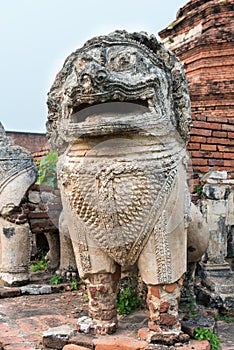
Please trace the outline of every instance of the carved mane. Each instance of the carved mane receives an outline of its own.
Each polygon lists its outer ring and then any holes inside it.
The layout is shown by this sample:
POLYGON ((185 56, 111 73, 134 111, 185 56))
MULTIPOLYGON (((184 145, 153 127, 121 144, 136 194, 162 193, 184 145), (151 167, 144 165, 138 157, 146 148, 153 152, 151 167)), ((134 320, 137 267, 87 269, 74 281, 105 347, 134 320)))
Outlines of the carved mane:
MULTIPOLYGON (((59 132, 59 125, 62 119, 62 104, 64 96, 64 85, 69 77, 75 69, 75 63, 77 59, 83 55, 89 50, 96 48, 102 48, 105 52, 105 45, 127 45, 139 49, 156 64, 161 65, 165 71, 167 71, 172 81, 172 96, 174 104, 174 119, 173 123, 186 144, 189 137, 189 133, 192 123, 191 117, 189 93, 184 71, 183 66, 175 54, 168 50, 161 44, 157 40, 155 36, 150 36, 146 33, 130 33, 118 30, 108 35, 98 36, 86 42, 83 47, 77 50, 66 59, 62 69, 57 75, 53 85, 48 94, 48 108, 47 135, 51 144, 54 149, 64 149, 64 141, 59 132)), ((69 99, 68 104, 68 108, 72 108, 72 104, 77 103, 76 97, 73 93, 69 99)), ((105 64, 103 59, 103 66, 105 64)))

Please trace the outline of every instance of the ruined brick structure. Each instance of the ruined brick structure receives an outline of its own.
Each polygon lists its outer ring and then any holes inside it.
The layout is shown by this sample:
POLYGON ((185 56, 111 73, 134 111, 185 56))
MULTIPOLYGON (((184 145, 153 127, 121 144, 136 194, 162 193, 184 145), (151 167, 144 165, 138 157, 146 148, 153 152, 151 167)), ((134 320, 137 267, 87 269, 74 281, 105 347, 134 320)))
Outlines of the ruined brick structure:
POLYGON ((25 209, 27 213, 29 223, 32 234, 33 242, 33 248, 36 254, 38 249, 44 251, 42 252, 48 251, 47 258, 47 265, 50 270, 55 270, 58 266, 60 257, 58 224, 59 216, 61 212, 62 208, 60 196, 60 192, 58 189, 54 189, 48 185, 33 185, 30 189, 27 196, 27 202, 25 205, 25 209))
POLYGON ((193 128, 191 132, 191 138, 188 148, 191 153, 194 174, 195 176, 194 184, 199 185, 199 176, 212 170, 224 170, 228 172, 229 177, 234 177, 234 101, 233 97, 234 71, 234 46, 233 42, 234 20, 234 5, 233 0, 192 0, 179 10, 175 21, 171 23, 168 27, 158 33, 167 48, 170 48, 184 62, 190 93, 192 108, 193 128))
MULTIPOLYGON (((33 185, 30 189, 24 207, 25 215, 26 213, 32 234, 33 243, 32 256, 42 249, 44 254, 48 250, 48 260, 47 264, 50 269, 54 270, 59 265, 59 244, 58 221, 62 208, 60 196, 60 191, 57 189, 54 190, 50 185, 33 185)), ((42 133, 17 132, 13 131, 7 131, 5 134, 13 139, 15 144, 25 148, 30 151, 36 163, 40 159, 50 151, 46 134, 42 133)))
POLYGON ((202 263, 203 273, 205 277, 203 284, 206 288, 204 292, 213 302, 222 300, 222 306, 228 308, 234 305, 234 291, 233 284, 234 280, 233 269, 234 255, 233 251, 234 241, 234 216, 233 201, 234 185, 233 181, 234 173, 234 105, 233 93, 234 75, 234 46, 233 42, 234 22, 234 5, 233 0, 191 0, 179 10, 175 21, 162 30, 159 34, 165 46, 175 52, 178 57, 183 61, 189 86, 192 110, 193 127, 188 148, 190 152, 193 169, 193 179, 190 184, 202 188, 201 210, 209 226, 210 235, 209 246, 202 263))

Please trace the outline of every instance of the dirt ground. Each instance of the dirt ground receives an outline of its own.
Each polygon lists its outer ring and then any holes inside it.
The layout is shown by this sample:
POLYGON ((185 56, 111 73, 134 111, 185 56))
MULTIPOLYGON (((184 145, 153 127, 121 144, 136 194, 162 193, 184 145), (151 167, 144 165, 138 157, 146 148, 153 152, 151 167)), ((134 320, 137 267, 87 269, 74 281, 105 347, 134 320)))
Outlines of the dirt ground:
MULTIPOLYGON (((57 286, 52 294, 32 295, 23 295, 12 297, 4 297, 12 288, 0 287, 0 341, 3 345, 5 350, 24 350, 43 349, 42 342, 42 333, 50 328, 66 324, 76 324, 77 318, 88 314, 88 309, 87 296, 84 285, 79 285, 78 290, 71 291, 65 286, 57 286), (56 292, 56 290, 62 289, 63 291, 56 292)), ((144 308, 134 312, 127 316, 121 316, 119 327, 117 334, 123 334, 127 336, 137 337, 137 329, 147 327, 148 312, 144 308)), ((234 324, 223 321, 217 321, 217 333, 222 345, 223 350, 234 350, 234 324)), ((40 283, 48 283, 50 276, 39 275, 35 275, 31 282, 38 283, 40 278, 40 283)))

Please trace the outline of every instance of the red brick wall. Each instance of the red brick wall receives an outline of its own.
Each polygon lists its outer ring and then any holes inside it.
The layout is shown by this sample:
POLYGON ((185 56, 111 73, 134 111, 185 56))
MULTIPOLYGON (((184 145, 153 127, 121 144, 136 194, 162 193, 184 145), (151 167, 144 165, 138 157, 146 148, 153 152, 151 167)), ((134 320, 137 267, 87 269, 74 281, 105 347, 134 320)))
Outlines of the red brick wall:
POLYGON ((48 153, 50 148, 48 142, 46 135, 47 134, 39 133, 15 132, 16 131, 14 131, 6 131, 6 135, 12 138, 16 144, 23 147, 32 153, 33 156, 35 161, 36 161, 48 153))
POLYGON ((233 41, 234 27, 234 4, 233 0, 212 0, 208 1, 198 0, 192 0, 181 9, 177 15, 176 21, 160 32, 159 35, 163 40, 166 46, 173 50, 177 55, 185 64, 185 69, 190 91, 192 109, 193 127, 188 148, 191 153, 194 174, 197 179, 193 184, 199 184, 200 177, 205 173, 211 170, 227 170, 229 177, 234 177, 234 56, 234 45, 233 41), (191 35, 191 29, 196 31, 191 35), (185 34, 184 38, 177 36, 185 34))
POLYGON ((12 138, 16 144, 25 148, 31 152, 33 155, 33 153, 40 152, 44 150, 49 148, 48 143, 47 136, 43 133, 32 133, 24 132, 6 131, 6 135, 12 138))

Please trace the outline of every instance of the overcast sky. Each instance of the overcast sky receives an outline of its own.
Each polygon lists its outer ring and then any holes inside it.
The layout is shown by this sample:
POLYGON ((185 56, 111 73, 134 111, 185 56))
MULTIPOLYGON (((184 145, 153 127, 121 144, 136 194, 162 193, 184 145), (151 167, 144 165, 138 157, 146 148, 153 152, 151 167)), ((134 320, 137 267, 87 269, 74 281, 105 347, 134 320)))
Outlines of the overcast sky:
POLYGON ((47 94, 52 84, 56 74, 61 68, 66 57, 73 51, 82 45, 88 39, 94 36, 108 33, 116 29, 125 29, 129 31, 144 31, 156 35, 176 18, 176 12, 189 1, 183 0, 66 0, 1 0, 0 19, 0 48, 1 52, 0 59, 0 119, 6 130, 18 131, 45 132, 45 124, 47 116, 47 109, 46 104, 47 94))

